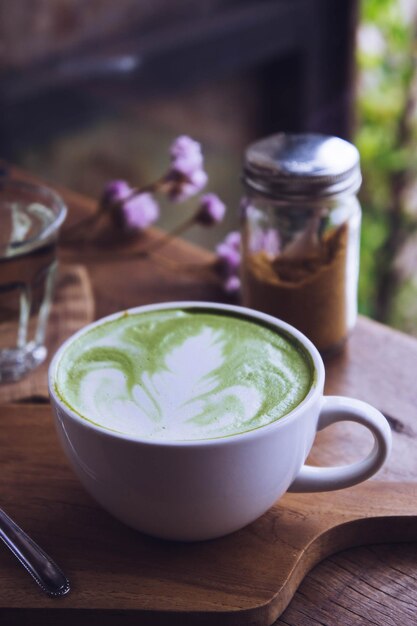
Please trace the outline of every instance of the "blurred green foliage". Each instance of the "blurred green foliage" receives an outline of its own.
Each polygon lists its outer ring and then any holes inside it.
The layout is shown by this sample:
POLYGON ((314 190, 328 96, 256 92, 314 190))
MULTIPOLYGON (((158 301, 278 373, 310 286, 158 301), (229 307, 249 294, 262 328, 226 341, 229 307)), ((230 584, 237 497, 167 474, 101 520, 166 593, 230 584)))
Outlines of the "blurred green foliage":
MULTIPOLYGON (((355 142, 361 154, 361 163, 364 181, 360 195, 364 213, 362 230, 361 271, 359 290, 359 307, 361 312, 399 326, 404 326, 401 305, 409 308, 414 296, 417 303, 417 283, 411 278, 401 283, 401 279, 397 276, 388 309, 382 313, 377 309, 381 298, 378 292, 384 283, 384 271, 389 280, 393 280, 393 269, 401 242, 415 230, 417 221, 417 208, 407 207, 404 197, 407 185, 412 185, 417 179, 417 128, 414 102, 416 86, 416 29, 415 20, 411 14, 412 4, 395 0, 362 0, 357 51, 358 80, 357 91, 357 128, 355 142), (406 290, 405 294, 401 293, 403 285, 406 290)), ((413 329, 407 321, 405 330, 417 333, 417 318, 413 329)))

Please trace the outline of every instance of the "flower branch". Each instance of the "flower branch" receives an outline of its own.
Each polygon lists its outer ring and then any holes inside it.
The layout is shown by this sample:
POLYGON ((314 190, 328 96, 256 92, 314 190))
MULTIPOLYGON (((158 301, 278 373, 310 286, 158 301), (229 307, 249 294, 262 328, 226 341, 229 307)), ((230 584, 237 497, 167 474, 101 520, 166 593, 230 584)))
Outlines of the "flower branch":
MULTIPOLYGON (((161 195, 173 203, 179 204, 199 194, 208 183, 208 176, 204 169, 204 162, 200 144, 187 136, 179 136, 170 147, 170 164, 165 174, 152 183, 133 187, 123 180, 110 181, 105 187, 94 213, 67 229, 64 235, 64 243, 74 243, 79 244, 91 242, 96 236, 97 225, 107 217, 116 230, 124 236, 130 237, 145 233, 160 217, 160 206, 155 196, 161 195)), ((191 216, 184 219, 169 232, 129 253, 121 254, 121 258, 126 259, 142 258, 151 255, 193 226, 211 227, 221 223, 226 213, 226 206, 215 193, 207 193, 198 198, 197 207, 191 216)), ((216 274, 223 282, 225 290, 230 293, 238 290, 240 284, 237 273, 240 241, 238 233, 231 233, 217 248, 216 274)))

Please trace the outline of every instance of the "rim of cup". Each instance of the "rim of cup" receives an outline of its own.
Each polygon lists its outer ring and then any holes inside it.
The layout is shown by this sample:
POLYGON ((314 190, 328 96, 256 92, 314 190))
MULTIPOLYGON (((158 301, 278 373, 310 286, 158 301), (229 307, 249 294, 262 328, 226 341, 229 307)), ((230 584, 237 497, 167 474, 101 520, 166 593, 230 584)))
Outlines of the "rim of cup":
POLYGON ((12 247, 16 254, 24 254, 39 246, 43 242, 47 240, 58 232, 67 215, 67 207, 61 196, 52 189, 46 185, 28 182, 18 179, 4 179, 0 180, 0 202, 3 193, 21 193, 22 197, 18 199, 28 204, 37 202, 41 204, 43 202, 54 211, 54 218, 38 233, 34 236, 22 241, 14 241, 10 242, 5 246, 0 246, 0 257, 4 255, 4 251, 12 247), (32 198, 29 197, 33 194, 32 198))
POLYGON ((174 302, 159 303, 128 308, 101 318, 87 325, 75 333, 64 342, 54 354, 48 370, 48 384, 50 396, 59 408, 74 421, 89 430, 95 431, 98 435, 138 443, 142 445, 172 447, 196 447, 234 445, 245 439, 262 437, 274 430, 281 428, 290 421, 295 421, 300 413, 304 412, 323 390, 325 374, 323 361, 317 349, 309 339, 294 327, 283 321, 270 315, 242 306, 202 301, 172 301, 174 302), (94 328, 103 324, 117 319, 127 314, 132 315, 158 310, 175 309, 191 309, 189 308, 231 312, 253 320, 258 320, 268 325, 284 331, 300 342, 310 356, 314 367, 312 385, 306 397, 291 411, 279 418, 269 423, 244 432, 221 437, 206 439, 180 440, 150 439, 117 431, 110 430, 83 417, 67 405, 59 396, 55 387, 55 377, 61 357, 66 350, 74 341, 94 328))

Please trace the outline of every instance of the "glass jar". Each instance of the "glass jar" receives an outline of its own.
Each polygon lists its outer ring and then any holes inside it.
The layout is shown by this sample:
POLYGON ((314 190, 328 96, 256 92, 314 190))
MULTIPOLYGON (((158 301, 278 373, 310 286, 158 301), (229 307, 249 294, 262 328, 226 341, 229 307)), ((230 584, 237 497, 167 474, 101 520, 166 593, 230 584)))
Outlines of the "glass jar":
POLYGON ((242 285, 244 305, 265 312, 290 323, 310 338, 322 354, 326 355, 341 348, 355 323, 357 315, 357 286, 358 282, 361 209, 356 194, 361 184, 361 177, 358 151, 352 144, 339 138, 315 134, 277 134, 250 145, 245 152, 244 179, 246 194, 242 204, 242 285))

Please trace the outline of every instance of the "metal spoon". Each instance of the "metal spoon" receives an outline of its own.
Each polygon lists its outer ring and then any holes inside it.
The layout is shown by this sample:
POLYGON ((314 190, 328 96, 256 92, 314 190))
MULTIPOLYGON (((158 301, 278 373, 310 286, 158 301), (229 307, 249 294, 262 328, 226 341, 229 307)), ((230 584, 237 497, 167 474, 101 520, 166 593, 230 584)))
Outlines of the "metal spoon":
POLYGON ((67 594, 70 590, 70 583, 62 571, 55 563, 1 508, 0 509, 0 538, 17 558, 27 571, 33 578, 43 591, 50 596, 57 597, 67 594))

